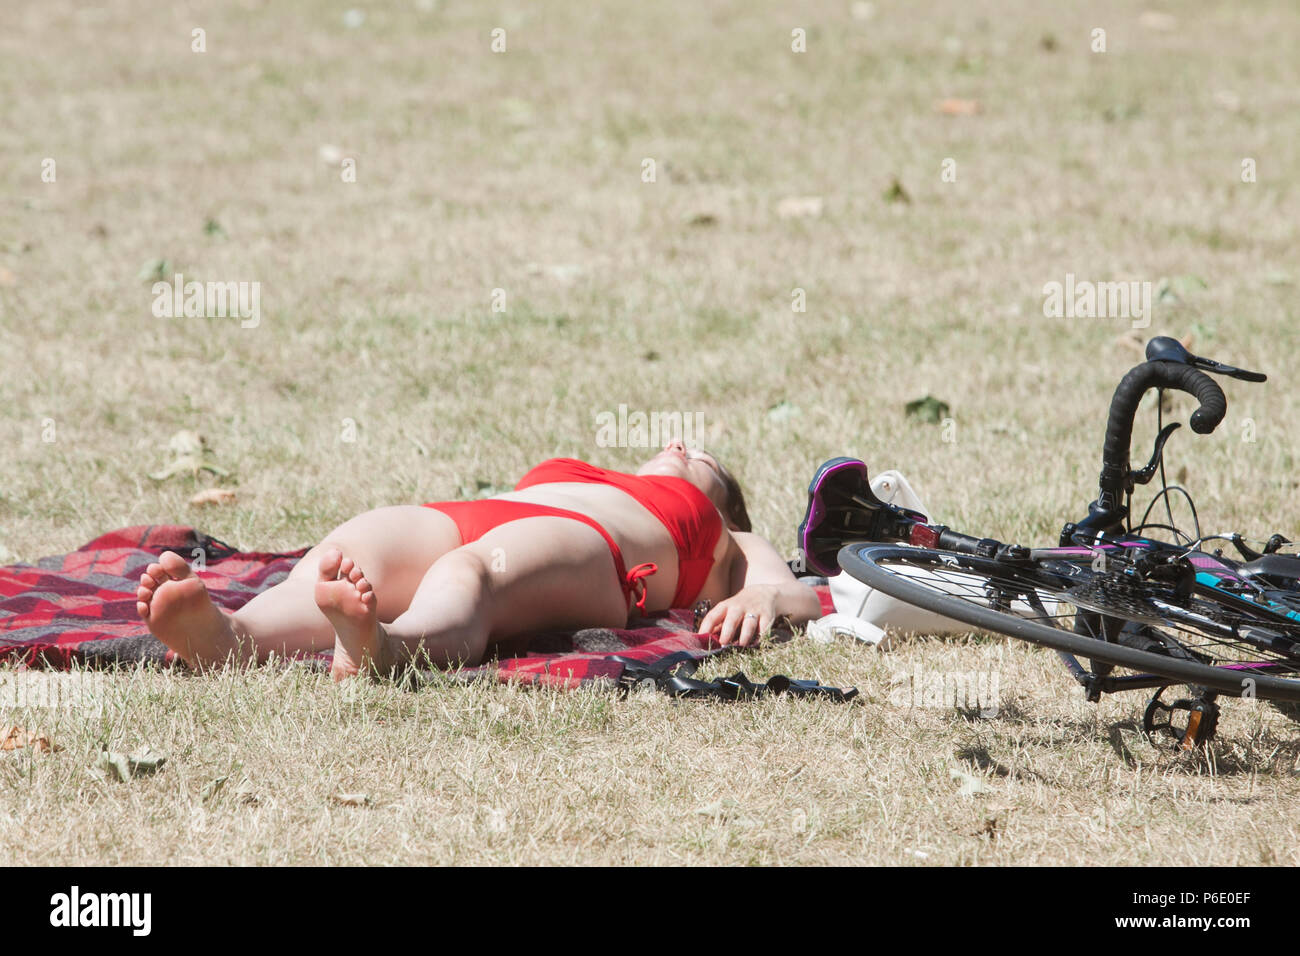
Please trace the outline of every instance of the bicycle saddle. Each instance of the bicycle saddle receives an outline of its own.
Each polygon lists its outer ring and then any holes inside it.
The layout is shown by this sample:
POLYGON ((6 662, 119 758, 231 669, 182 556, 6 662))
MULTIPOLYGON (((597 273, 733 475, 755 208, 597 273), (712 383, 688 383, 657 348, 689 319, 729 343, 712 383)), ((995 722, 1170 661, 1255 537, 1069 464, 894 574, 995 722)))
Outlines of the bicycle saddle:
POLYGON ((798 528, 798 545, 810 571, 829 577, 841 573, 836 557, 843 545, 857 541, 883 540, 883 532, 901 516, 922 522, 929 520, 923 514, 883 503, 870 488, 866 463, 856 459, 837 457, 824 462, 817 470, 808 488, 809 498, 805 515, 798 528))

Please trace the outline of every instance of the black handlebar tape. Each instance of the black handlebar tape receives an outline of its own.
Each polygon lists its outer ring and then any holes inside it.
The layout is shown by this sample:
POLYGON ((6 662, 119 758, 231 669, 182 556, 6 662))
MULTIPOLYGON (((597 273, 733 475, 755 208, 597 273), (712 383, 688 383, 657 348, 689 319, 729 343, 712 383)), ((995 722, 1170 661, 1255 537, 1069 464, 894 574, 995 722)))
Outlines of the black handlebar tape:
POLYGON ((1128 473, 1133 421, 1142 396, 1150 387, 1162 387, 1187 392, 1197 399, 1199 406, 1190 419, 1192 430, 1200 434, 1209 434, 1220 424, 1227 411, 1226 399, 1219 385, 1206 374, 1191 366, 1165 361, 1150 361, 1132 368, 1120 383, 1115 392, 1111 403, 1103 454, 1100 502, 1105 506, 1117 506, 1119 492, 1128 473))

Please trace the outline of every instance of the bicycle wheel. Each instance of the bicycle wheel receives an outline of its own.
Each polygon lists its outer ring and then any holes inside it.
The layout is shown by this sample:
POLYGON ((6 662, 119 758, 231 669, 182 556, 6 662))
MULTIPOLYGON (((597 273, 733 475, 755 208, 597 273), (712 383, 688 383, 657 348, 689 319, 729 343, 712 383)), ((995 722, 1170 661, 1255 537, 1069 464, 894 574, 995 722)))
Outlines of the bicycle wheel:
POLYGON ((1136 673, 1113 681, 1105 691, 1186 683, 1223 694, 1300 702, 1300 627, 1266 611, 1228 601, 1199 586, 1191 598, 1179 602, 1169 590, 1147 582, 1131 582, 1115 571, 1093 571, 1087 558, 1069 561, 1058 557, 1011 562, 923 548, 868 543, 847 545, 837 556, 842 568, 860 581, 902 601, 980 629, 1004 634, 1092 660, 1094 678, 1105 679, 1109 667, 1120 667, 1136 673))

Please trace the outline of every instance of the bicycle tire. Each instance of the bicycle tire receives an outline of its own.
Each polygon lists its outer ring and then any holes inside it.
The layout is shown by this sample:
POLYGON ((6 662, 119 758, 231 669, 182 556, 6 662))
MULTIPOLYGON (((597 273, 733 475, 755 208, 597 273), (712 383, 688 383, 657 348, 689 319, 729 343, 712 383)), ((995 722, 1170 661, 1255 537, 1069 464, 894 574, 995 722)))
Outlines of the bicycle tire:
MULTIPOLYGON (((1300 702, 1300 679, 1283 678, 1140 650, 1049 625, 1021 615, 1006 612, 918 583, 909 576, 890 569, 900 565, 921 572, 958 568, 975 577, 1007 579, 1058 605, 1068 603, 1061 590, 1045 589, 1044 581, 1054 576, 1045 566, 1039 567, 1031 560, 1026 568, 973 555, 888 544, 860 543, 846 545, 837 556, 842 569, 863 583, 901 601, 978 629, 1003 634, 1065 653, 1168 679, 1169 685, 1186 684, 1199 686, 1225 695, 1257 697, 1261 699, 1300 702)), ((1112 613, 1105 616, 1148 625, 1148 620, 1112 613)), ((1259 615, 1261 625, 1275 625, 1273 619, 1259 615)), ((1236 613, 1249 617, 1248 613, 1235 608, 1236 613)))

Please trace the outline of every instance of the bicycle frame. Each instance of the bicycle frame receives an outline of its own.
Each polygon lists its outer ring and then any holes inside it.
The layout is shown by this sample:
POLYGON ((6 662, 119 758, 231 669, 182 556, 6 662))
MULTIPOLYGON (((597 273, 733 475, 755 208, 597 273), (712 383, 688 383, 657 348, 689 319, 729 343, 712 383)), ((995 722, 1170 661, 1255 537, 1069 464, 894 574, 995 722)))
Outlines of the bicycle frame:
MULTIPOLYGON (((1261 589, 1249 575, 1242 573, 1243 564, 1217 555, 1136 535, 1122 535, 1093 546, 1082 545, 1030 550, 1031 558, 1041 561, 1060 559, 1066 563, 1086 559, 1095 568, 1106 563, 1112 555, 1128 556, 1134 552, 1164 552, 1183 556, 1195 569, 1196 588, 1214 592, 1219 601, 1275 616, 1282 622, 1300 623, 1300 611, 1260 594, 1261 589)), ((1168 680, 1150 674, 1105 678, 1105 692, 1127 689, 1140 689, 1168 685, 1168 680)), ((1220 665, 1225 669, 1262 673, 1286 672, 1284 665, 1274 661, 1254 661, 1220 665)), ((1088 672, 1067 655, 1060 655, 1077 678, 1088 672)))

